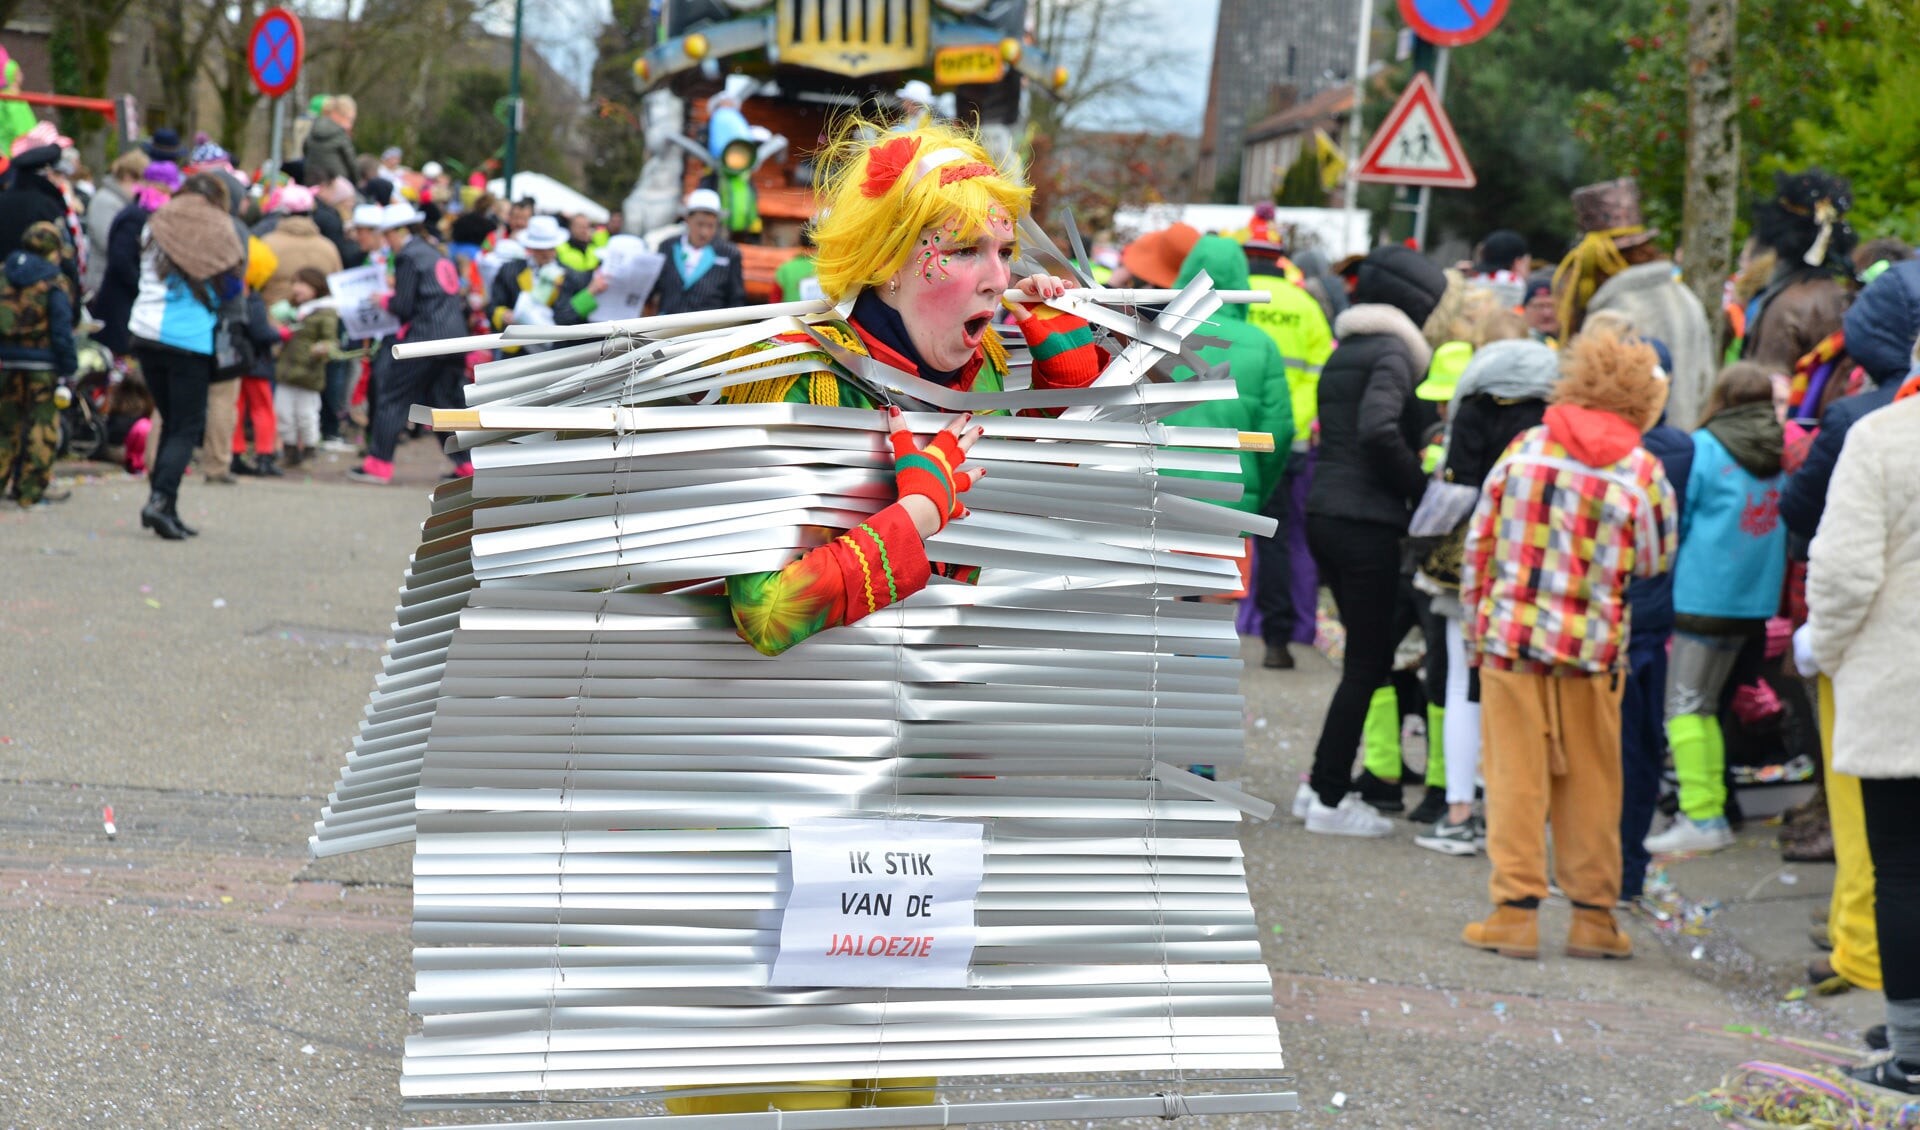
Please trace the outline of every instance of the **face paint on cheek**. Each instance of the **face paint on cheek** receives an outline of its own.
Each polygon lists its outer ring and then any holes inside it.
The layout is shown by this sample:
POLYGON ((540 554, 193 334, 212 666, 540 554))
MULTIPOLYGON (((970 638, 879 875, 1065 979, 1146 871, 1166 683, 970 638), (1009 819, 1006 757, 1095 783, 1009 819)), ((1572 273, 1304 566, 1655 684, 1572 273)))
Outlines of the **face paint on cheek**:
POLYGON ((936 263, 942 268, 940 277, 944 280, 947 276, 944 268, 947 260, 939 254, 938 242, 936 238, 930 236, 922 238, 916 262, 923 281, 930 284, 935 281, 933 275, 936 263))

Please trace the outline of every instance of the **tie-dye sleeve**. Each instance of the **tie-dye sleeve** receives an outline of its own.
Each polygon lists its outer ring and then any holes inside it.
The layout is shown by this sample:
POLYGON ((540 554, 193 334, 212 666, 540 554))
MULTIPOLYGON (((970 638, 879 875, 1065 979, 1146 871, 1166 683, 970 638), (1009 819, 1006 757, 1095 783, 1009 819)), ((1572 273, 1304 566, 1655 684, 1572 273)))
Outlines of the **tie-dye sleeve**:
POLYGON ((904 509, 896 503, 780 570, 733 576, 727 580, 727 595, 738 635, 763 654, 777 655, 821 631, 857 621, 926 587, 931 571, 919 533, 904 509))

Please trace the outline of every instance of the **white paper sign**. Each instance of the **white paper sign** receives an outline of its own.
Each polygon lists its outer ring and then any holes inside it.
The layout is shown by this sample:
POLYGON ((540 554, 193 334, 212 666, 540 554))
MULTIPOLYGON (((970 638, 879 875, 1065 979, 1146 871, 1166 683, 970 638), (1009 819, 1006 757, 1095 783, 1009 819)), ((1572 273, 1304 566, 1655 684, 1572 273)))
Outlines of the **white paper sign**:
POLYGON ((983 826, 979 824, 929 821, 821 819, 797 822, 790 830, 793 889, 783 917, 779 950, 769 979, 772 985, 828 987, 965 987, 976 934, 974 907, 984 870, 983 826))
POLYGON ((389 293, 383 267, 375 263, 327 275, 330 293, 338 308, 347 340, 377 339, 397 334, 401 328, 400 321, 379 305, 379 297, 389 293))
POLYGON ((608 287, 598 298, 598 305, 589 320, 593 322, 619 321, 638 317, 665 264, 665 255, 648 249, 644 241, 635 236, 619 235, 611 238, 602 252, 600 273, 607 281, 608 287))

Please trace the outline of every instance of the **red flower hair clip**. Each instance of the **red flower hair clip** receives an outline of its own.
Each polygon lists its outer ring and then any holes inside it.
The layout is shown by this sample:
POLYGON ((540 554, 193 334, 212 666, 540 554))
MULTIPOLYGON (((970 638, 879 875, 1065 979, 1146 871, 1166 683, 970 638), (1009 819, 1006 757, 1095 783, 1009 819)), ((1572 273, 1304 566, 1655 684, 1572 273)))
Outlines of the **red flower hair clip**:
POLYGON ((873 147, 869 155, 867 173, 862 185, 862 193, 869 198, 878 198, 887 194, 917 155, 919 144, 918 138, 899 137, 873 147))

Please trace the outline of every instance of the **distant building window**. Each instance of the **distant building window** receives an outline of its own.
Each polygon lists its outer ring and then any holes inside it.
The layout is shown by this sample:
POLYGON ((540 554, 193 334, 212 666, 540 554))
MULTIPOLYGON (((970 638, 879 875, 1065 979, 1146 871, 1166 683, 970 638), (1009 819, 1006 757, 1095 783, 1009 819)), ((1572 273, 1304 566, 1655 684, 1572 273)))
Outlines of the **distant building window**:
POLYGON ((1287 54, 1286 73, 1289 79, 1295 77, 1297 64, 1297 47, 1290 45, 1287 49, 1287 54))

